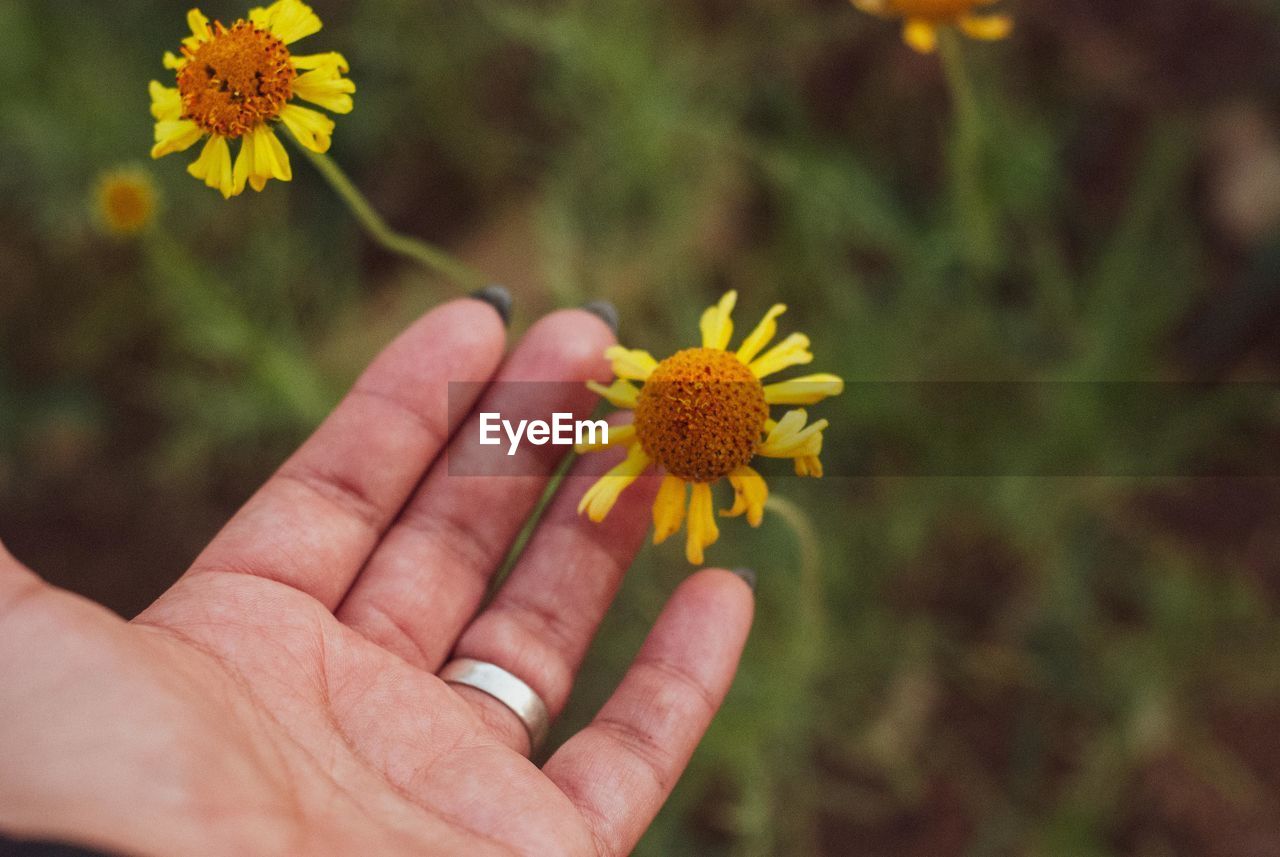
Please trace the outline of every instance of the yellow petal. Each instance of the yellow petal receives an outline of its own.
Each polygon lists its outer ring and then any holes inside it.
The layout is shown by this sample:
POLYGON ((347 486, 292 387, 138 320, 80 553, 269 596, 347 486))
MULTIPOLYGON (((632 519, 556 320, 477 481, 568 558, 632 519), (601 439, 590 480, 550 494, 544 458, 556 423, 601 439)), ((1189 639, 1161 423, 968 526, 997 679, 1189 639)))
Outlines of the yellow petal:
POLYGON ((590 520, 597 523, 602 522, 613 507, 621 493, 641 475, 651 462, 637 442, 631 446, 624 461, 610 470, 588 489, 578 505, 578 514, 586 513, 590 520))
POLYGON ((735 502, 731 510, 721 510, 721 516, 736 517, 745 513, 749 524, 753 527, 759 527, 763 518, 765 503, 768 497, 768 487, 763 477, 751 467, 743 465, 731 472, 728 477, 735 492, 735 502))
POLYGON ((823 444, 823 434, 818 431, 816 442, 812 441, 807 442, 804 453, 796 456, 793 460, 794 469, 797 476, 819 478, 823 477, 823 469, 820 458, 823 444))
POLYGON ((717 541, 719 537, 719 531, 715 519, 712 494, 710 484, 698 482, 692 484, 692 496, 690 502, 686 546, 686 558, 691 564, 700 565, 704 562, 704 549, 717 541))
POLYGON ((166 51, 163 56, 162 61, 165 68, 171 70, 179 70, 187 64, 188 60, 186 57, 178 55, 170 51, 166 51))
POLYGON ((937 46, 937 29, 935 25, 927 20, 917 19, 911 19, 906 22, 903 31, 903 41, 919 53, 926 54, 933 53, 937 46))
POLYGON ((716 305, 707 309, 701 317, 700 326, 703 347, 721 350, 726 348, 731 338, 733 329, 731 314, 737 299, 737 291, 728 291, 716 305))
POLYGON ((609 427, 607 443, 587 443, 575 445, 575 451, 581 454, 594 452, 621 445, 629 445, 635 440, 636 434, 635 426, 630 424, 609 427))
POLYGON ((822 478, 823 474, 823 469, 819 458, 817 454, 811 455, 797 456, 794 460, 794 466, 796 475, 802 477, 822 478))
POLYGON ((344 55, 337 52, 326 52, 312 55, 293 55, 290 59, 296 70, 332 69, 339 73, 347 73, 350 69, 349 64, 344 55))
POLYGON ((225 138, 218 136, 212 136, 204 147, 199 158, 188 167, 188 172, 197 179, 201 179, 209 187, 220 191, 225 198, 230 198, 233 194, 234 189, 232 165, 229 147, 225 138))
POLYGON ((770 405, 812 405, 828 397, 840 395, 844 389, 844 381, 836 375, 821 373, 796 378, 764 386, 765 400, 770 405))
POLYGON ((826 421, 818 424, 796 443, 792 443, 804 428, 806 416, 804 411, 790 411, 782 420, 788 424, 779 432, 780 423, 771 419, 765 423, 766 442, 757 452, 764 457, 792 458, 796 474, 802 476, 823 477, 823 469, 819 458, 823 437, 821 432, 827 425, 826 421))
POLYGON ((794 409, 786 413, 781 420, 765 424, 769 439, 776 437, 789 437, 802 430, 807 420, 807 412, 802 409, 794 409))
POLYGON ((183 107, 180 92, 176 87, 167 87, 154 80, 149 83, 149 92, 151 100, 151 111, 153 118, 159 121, 175 121, 181 118, 183 107))
POLYGON ((639 390, 625 379, 617 379, 608 387, 594 381, 588 381, 586 387, 601 396, 617 408, 634 409, 638 401, 639 390))
POLYGON ((195 123, 188 120, 166 120, 155 123, 155 144, 151 151, 151 158, 157 159, 173 153, 184 151, 200 140, 204 133, 195 123))
POLYGON ((251 9, 249 18, 254 24, 268 29, 285 44, 290 44, 318 32, 322 29, 321 21, 311 8, 298 0, 279 0, 268 7, 251 9))
POLYGON ((318 111, 292 104, 288 104, 281 110, 280 119, 298 142, 306 148, 319 153, 324 153, 330 148, 335 124, 333 120, 318 111))
POLYGON ((255 157, 255 135, 250 134, 241 138, 241 147, 233 168, 233 195, 238 195, 243 192, 252 171, 255 157))
MULTIPOLYGON (((247 173, 248 185, 256 192, 262 192, 270 178, 270 173, 264 174, 260 171, 263 157, 259 150, 262 145, 256 134, 251 133, 242 138, 241 159, 247 160, 247 173)), ((240 168, 240 162, 238 158, 236 168, 240 168)))
POLYGON ((810 341, 806 334, 794 333, 748 365, 757 378, 763 378, 792 366, 811 363, 814 357, 809 351, 810 341))
POLYGON ((750 364, 763 349, 775 337, 777 330, 776 318, 786 312, 787 307, 782 304, 775 304, 765 315, 761 321, 748 337, 744 340, 737 353, 738 358, 745 364, 750 364))
POLYGON ((287 151, 278 137, 270 127, 264 125, 259 129, 259 133, 266 141, 269 154, 269 162, 273 177, 282 181, 292 181, 291 161, 287 151))
POLYGON ((775 458, 795 458, 801 456, 813 456, 820 453, 822 444, 822 433, 829 425, 828 420, 820 420, 806 427, 807 413, 803 410, 794 410, 787 413, 768 433, 764 442, 757 451, 760 456, 775 458))
POLYGON ((629 349, 616 345, 605 350, 604 357, 611 361, 614 374, 623 379, 643 381, 647 379, 657 365, 657 361, 646 351, 635 349, 629 349))
POLYGON ((249 186, 256 192, 262 192, 271 178, 270 172, 263 172, 263 141, 255 141, 253 149, 253 160, 249 173, 249 186))
POLYGON ((958 18, 958 26, 965 35, 978 40, 991 41, 1000 40, 1009 36, 1013 28, 1013 20, 1007 15, 966 15, 958 18))
POLYGON ((341 76, 336 67, 322 67, 302 74, 293 81, 293 91, 298 97, 316 104, 332 112, 342 114, 350 113, 353 108, 353 101, 350 94, 357 90, 353 82, 341 76))
POLYGON ((269 180, 273 178, 283 181, 290 181, 292 177, 291 166, 288 155, 275 133, 267 125, 262 125, 244 137, 240 158, 237 160, 235 182, 240 185, 240 172, 246 172, 249 185, 256 191, 262 191, 269 180))
POLYGON ((209 19, 197 8, 192 8, 187 15, 187 21, 192 33, 192 37, 198 41, 208 41, 212 36, 209 26, 209 19))
POLYGON ((685 516, 687 497, 686 482, 678 477, 667 474, 664 478, 653 505, 654 536, 653 541, 655 545, 660 544, 680 529, 685 516))

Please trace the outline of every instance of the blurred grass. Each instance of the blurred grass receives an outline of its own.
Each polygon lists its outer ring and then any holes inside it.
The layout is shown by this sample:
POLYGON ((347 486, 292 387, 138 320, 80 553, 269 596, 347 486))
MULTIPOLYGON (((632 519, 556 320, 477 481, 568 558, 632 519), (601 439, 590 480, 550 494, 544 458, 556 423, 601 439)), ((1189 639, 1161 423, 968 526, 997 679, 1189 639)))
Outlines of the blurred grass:
MULTIPOLYGON (((1280 189, 1249 165, 1280 160, 1280 4, 1266 0, 1021 1, 1012 42, 958 47, 973 101, 957 118, 941 63, 908 52, 891 24, 861 16, 840 0, 444 2, 318 2, 326 46, 348 54, 359 87, 356 112, 339 123, 334 153, 398 228, 451 248, 516 292, 518 329, 551 307, 607 296, 623 309, 623 340, 661 352, 690 342, 700 310, 725 288, 740 289, 744 320, 785 299, 787 327, 811 334, 820 367, 855 381, 1151 381, 1275 379, 1280 357, 1280 189), (1222 189, 1243 168, 1250 196, 1222 189)), ((794 541, 775 516, 758 532, 731 525, 710 559, 759 570, 759 620, 730 700, 640 854, 1237 855, 1280 852, 1280 755, 1272 738, 1280 711, 1278 483, 1268 478, 903 477, 976 450, 1022 474, 1061 460, 1104 475, 1142 413, 1070 401, 1030 429, 992 403, 972 402, 968 437, 934 423, 928 401, 849 394, 817 409, 832 422, 824 459, 832 476, 818 484, 783 478, 776 488, 812 514, 824 547, 820 577, 802 578, 794 541)), ((183 3, 0 0, 0 526, 12 550, 47 576, 129 615, 159 593, 260 480, 306 435, 368 358, 409 319, 452 293, 372 249, 303 162, 293 183, 226 203, 185 176, 181 157, 148 165, 165 197, 159 227, 143 241, 118 242, 96 233, 87 201, 100 170, 145 159, 151 135, 145 86, 181 30, 183 3)), ((559 733, 583 722, 608 692, 685 567, 678 545, 646 550, 627 582, 559 733)), ((1151 472, 1190 472, 1205 460, 1249 470, 1277 440, 1275 404, 1243 413, 1210 400, 1170 435, 1150 438, 1151 472)), ((203 8, 228 20, 244 10, 220 0, 203 8)))

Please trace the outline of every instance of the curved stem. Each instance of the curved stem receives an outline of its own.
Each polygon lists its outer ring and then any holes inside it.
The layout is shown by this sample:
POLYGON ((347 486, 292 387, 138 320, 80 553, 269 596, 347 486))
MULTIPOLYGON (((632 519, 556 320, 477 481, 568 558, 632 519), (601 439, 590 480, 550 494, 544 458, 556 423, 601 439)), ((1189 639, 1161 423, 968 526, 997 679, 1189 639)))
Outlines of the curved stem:
POLYGON ((336 162, 327 155, 313 151, 294 140, 296 148, 304 153, 352 213, 371 239, 384 249, 413 261, 436 275, 442 276, 467 289, 477 289, 489 284, 489 278, 446 252, 421 240, 395 232, 384 220, 336 162))
MULTIPOLYGON (((782 625, 789 629, 783 643, 787 674, 779 679, 778 692, 789 701, 787 727, 781 734, 761 734, 776 755, 765 756, 767 771, 760 774, 769 784, 770 793, 761 797, 767 802, 792 801, 788 796, 799 778, 797 769, 786 760, 802 757, 810 751, 818 726, 820 714, 816 689, 828 651, 822 575, 822 553, 818 534, 809 516, 798 504, 771 493, 766 502, 766 509, 781 520, 791 532, 799 553, 798 585, 794 587, 793 618, 782 625)), ((776 819, 775 837, 799 841, 806 823, 819 810, 812 798, 789 803, 789 813, 776 819)), ((774 853, 773 843, 758 840, 758 853, 774 853)))
POLYGON ((821 558, 820 542, 809 516, 794 502, 773 494, 766 499, 766 508, 781 517, 793 534, 800 554, 801 576, 803 582, 810 583, 817 580, 820 572, 821 558))
POLYGON ((797 607, 797 628, 799 633, 795 655, 802 674, 807 678, 815 672, 821 656, 821 649, 824 632, 824 616, 822 586, 822 554, 818 535, 807 513, 798 504, 771 493, 766 502, 766 509, 779 516, 791 531, 797 545, 800 561, 797 607))

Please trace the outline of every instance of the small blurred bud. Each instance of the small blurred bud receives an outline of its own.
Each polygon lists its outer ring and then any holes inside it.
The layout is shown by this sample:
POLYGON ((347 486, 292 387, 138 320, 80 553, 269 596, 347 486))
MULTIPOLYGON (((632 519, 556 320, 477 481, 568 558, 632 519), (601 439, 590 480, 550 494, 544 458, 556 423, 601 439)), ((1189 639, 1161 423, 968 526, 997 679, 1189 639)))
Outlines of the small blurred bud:
POLYGON ((123 167, 104 172, 98 180, 94 198, 94 208, 97 222, 106 233, 121 237, 136 236, 147 228, 155 217, 158 203, 158 194, 151 176, 145 169, 138 167, 123 167))

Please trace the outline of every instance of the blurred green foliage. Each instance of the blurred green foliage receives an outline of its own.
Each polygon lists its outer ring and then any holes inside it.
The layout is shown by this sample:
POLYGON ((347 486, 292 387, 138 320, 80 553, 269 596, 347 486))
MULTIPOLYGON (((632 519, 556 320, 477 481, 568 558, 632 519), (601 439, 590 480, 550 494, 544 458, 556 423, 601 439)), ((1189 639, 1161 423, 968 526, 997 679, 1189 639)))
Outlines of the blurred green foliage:
MULTIPOLYGON (((474 3, 317 0, 325 48, 346 52, 359 88, 356 112, 340 120, 333 154, 397 227, 452 249, 517 293, 517 329, 552 307, 605 296, 621 306, 623 340, 659 353, 690 342, 700 310, 726 288, 740 289, 743 325, 779 298, 791 306, 784 326, 811 334, 819 368, 856 381, 1275 381, 1280 342, 1280 166, 1280 4, 1266 0, 1027 0, 1010 4, 1019 31, 1005 44, 950 44, 952 69, 901 46, 894 25, 858 14, 844 0, 480 0, 474 3)), ((1273 736, 1280 719, 1280 486, 1274 478, 1141 478, 1113 476, 1115 442, 1141 420, 1141 410, 1059 405, 1030 430, 974 403, 963 431, 937 424, 926 401, 855 393, 817 408, 831 423, 821 484, 782 478, 774 486, 809 512, 822 542, 822 567, 803 572, 792 533, 775 515, 756 533, 731 524, 710 560, 759 570, 759 620, 730 700, 640 854, 1237 855, 1280 852, 1280 752, 1273 736), (1067 461, 1085 476, 905 476, 974 453, 1028 475, 1067 461)), ((185 175, 181 156, 148 166, 165 199, 155 230, 139 241, 116 241, 94 230, 91 191, 101 170, 145 159, 151 135, 146 85, 181 32, 185 3, 0 0, 0 526, 12 550, 47 576, 130 614, 158 594, 262 478, 311 430, 366 361, 409 319, 453 292, 373 250, 303 161, 293 183, 226 202, 185 175)), ((1209 398, 1172 432, 1147 439, 1150 473, 1191 473, 1207 462, 1228 472, 1274 474, 1278 402, 1260 394, 1243 410, 1209 398)), ((593 654, 560 734, 583 722, 606 695, 685 567, 678 545, 644 551, 593 654)), ((229 21, 244 9, 218 0, 203 9, 229 21)))

